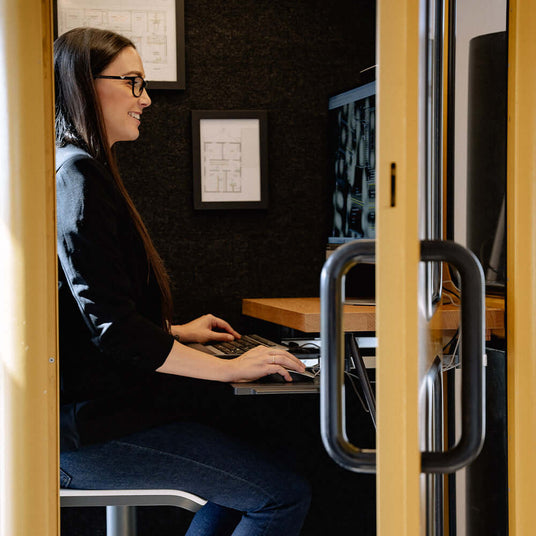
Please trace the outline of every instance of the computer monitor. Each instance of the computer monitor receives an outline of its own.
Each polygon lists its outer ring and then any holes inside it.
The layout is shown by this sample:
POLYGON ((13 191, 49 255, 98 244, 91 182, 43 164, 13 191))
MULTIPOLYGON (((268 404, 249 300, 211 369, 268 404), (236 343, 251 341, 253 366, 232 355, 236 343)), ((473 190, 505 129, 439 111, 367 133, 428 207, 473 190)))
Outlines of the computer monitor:
POLYGON ((361 238, 375 238, 375 129, 376 107, 375 101, 376 81, 372 81, 331 97, 328 103, 328 128, 330 159, 330 178, 332 186, 332 233, 328 240, 329 244, 338 244, 361 238))
MULTIPOLYGON (((332 96, 328 101, 329 168, 331 220, 331 233, 328 238, 327 255, 343 243, 358 239, 375 239, 375 199, 376 195, 375 168, 376 83, 374 79, 374 68, 360 75, 361 82, 351 89, 332 96)), ((375 268, 373 264, 359 264, 346 275, 345 294, 347 300, 373 299, 375 291, 375 268)))

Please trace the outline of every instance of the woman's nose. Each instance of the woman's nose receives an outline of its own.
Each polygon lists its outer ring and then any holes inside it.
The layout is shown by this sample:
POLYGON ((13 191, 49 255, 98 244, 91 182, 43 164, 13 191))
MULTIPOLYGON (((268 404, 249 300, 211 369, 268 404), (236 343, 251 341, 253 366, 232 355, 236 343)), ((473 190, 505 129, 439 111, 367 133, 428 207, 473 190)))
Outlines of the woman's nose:
POLYGON ((150 106, 152 101, 151 100, 145 87, 140 97, 140 103, 143 107, 147 107, 150 106))

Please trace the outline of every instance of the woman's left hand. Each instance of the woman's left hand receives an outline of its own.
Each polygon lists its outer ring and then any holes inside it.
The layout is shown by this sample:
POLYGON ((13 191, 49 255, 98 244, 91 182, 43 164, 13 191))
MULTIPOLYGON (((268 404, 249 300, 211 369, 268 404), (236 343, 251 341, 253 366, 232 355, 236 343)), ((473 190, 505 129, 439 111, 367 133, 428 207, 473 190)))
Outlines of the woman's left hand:
POLYGON ((171 334, 178 336, 181 343, 191 343, 195 342, 204 344, 210 341, 230 341, 241 338, 241 335, 233 329, 229 323, 211 314, 207 314, 188 323, 180 325, 171 325, 171 334))

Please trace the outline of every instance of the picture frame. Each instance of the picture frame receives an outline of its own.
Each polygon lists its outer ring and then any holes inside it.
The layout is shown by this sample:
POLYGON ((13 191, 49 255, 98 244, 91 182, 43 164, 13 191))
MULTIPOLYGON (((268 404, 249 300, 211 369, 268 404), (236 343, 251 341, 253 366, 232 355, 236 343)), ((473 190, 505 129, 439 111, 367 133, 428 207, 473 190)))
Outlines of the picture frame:
POLYGON ((193 182, 194 208, 198 210, 233 209, 266 209, 268 205, 267 123, 267 112, 262 110, 231 110, 227 111, 201 110, 192 110, 193 182))
POLYGON ((54 0, 53 6, 54 16, 54 38, 75 27, 94 27, 114 31, 132 40, 142 59, 145 71, 145 77, 148 82, 148 89, 171 89, 182 90, 186 89, 185 72, 185 47, 184 0, 158 0, 150 2, 146 0, 54 0))

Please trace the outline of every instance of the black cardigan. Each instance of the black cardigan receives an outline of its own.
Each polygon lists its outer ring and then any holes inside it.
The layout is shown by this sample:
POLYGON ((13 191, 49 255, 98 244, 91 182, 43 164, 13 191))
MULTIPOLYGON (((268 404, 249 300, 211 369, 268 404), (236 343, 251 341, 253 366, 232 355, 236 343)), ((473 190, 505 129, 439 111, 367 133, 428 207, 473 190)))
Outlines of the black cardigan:
POLYGON ((82 444, 116 437, 157 422, 159 411, 156 395, 158 374, 153 372, 164 362, 172 347, 173 337, 162 328, 160 293, 153 273, 149 268, 142 242, 136 230, 126 204, 106 167, 79 148, 68 146, 56 150, 57 235, 59 290, 59 327, 61 394, 61 450, 76 448, 82 444))

